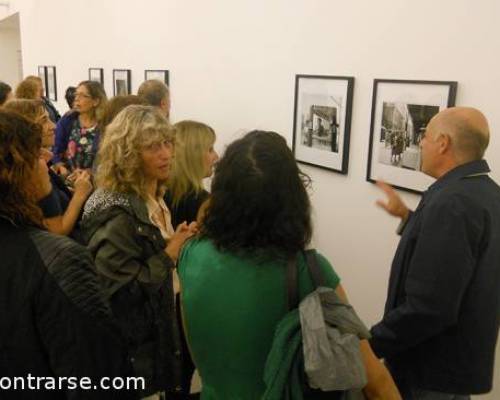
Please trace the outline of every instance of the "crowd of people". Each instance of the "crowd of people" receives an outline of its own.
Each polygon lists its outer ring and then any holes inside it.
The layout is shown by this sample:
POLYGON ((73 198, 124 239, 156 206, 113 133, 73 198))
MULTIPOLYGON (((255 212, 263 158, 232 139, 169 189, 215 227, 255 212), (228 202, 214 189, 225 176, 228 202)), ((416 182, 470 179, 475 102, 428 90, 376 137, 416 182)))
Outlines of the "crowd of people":
MULTIPOLYGON (((309 386, 300 351, 284 365, 301 364, 298 373, 280 366, 277 373, 285 381, 276 397, 269 396, 269 382, 264 373, 271 370, 276 338, 291 312, 287 300, 287 267, 296 265, 295 279, 301 301, 317 290, 305 254, 312 236, 311 205, 307 190, 311 179, 300 170, 284 138, 276 132, 253 130, 229 145, 220 160, 214 148, 216 133, 210 126, 193 120, 170 123, 170 89, 159 80, 144 81, 136 94, 109 99, 99 82, 84 81, 66 91, 69 110, 62 117, 44 95, 40 78, 29 76, 14 90, 0 81, 0 311, 0 377, 13 379, 30 375, 40 377, 88 377, 96 381, 105 377, 142 377, 143 387, 87 390, 66 386, 56 391, 44 387, 32 392, 0 386, 0 398, 39 399, 188 399, 200 396, 190 392, 194 370, 200 371, 203 400, 304 399, 341 399, 348 386, 324 392, 309 386), (210 192, 204 186, 204 178, 213 177, 210 192)), ((384 318, 371 329, 371 338, 356 337, 354 353, 363 368, 365 378, 361 396, 368 399, 459 400, 491 390, 500 311, 500 188, 488 177, 489 168, 483 157, 490 138, 487 120, 477 109, 459 107, 443 110, 432 119, 421 141, 422 172, 437 179, 412 213, 389 185, 378 183, 388 198, 377 203, 392 215, 401 218, 401 240, 393 262, 384 318)), ((347 295, 333 266, 319 251, 312 254, 324 279, 322 284, 335 291, 341 304, 348 305, 347 295)), ((345 331, 340 339, 328 339, 338 345, 353 334, 345 331)), ((354 374, 349 365, 343 365, 345 377, 354 374)))

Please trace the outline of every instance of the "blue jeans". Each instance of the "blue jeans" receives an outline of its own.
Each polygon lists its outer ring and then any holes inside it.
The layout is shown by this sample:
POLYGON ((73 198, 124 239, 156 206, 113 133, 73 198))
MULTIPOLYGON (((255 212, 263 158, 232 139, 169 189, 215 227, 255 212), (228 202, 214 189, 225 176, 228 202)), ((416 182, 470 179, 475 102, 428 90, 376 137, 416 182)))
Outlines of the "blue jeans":
POLYGON ((445 393, 430 391, 418 389, 411 389, 410 397, 404 396, 404 400, 470 400, 470 395, 457 395, 445 393))

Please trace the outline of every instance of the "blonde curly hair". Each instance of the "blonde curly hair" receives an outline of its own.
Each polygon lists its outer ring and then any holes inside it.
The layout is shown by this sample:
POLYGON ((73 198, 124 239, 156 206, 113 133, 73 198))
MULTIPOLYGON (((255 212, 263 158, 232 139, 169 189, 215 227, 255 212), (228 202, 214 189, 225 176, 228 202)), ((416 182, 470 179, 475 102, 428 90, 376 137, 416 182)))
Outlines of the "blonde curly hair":
MULTIPOLYGON (((144 199, 146 198, 146 182, 143 170, 142 151, 149 146, 167 141, 173 142, 173 134, 167 120, 156 107, 137 105, 131 105, 122 110, 106 128, 97 157, 97 167, 96 182, 98 187, 115 192, 135 194, 144 199)), ((157 196, 163 195, 165 188, 165 182, 158 182, 157 196)))

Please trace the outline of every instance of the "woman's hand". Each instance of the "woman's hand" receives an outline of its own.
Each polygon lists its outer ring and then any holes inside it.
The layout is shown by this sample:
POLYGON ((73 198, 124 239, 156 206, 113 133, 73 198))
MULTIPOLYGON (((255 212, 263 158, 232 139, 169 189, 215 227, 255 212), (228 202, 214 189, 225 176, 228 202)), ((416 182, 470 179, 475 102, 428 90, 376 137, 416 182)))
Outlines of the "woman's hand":
POLYGON ((186 222, 182 222, 184 223, 179 224, 174 234, 169 241, 167 246, 165 250, 166 254, 175 262, 177 261, 180 251, 187 239, 198 233, 197 222, 192 222, 189 226, 186 222))
POLYGON ((90 173, 85 170, 81 170, 76 173, 74 184, 74 192, 73 196, 78 197, 84 200, 84 201, 89 197, 93 190, 93 187, 90 173))
POLYGON ((66 178, 69 174, 70 173, 68 169, 65 167, 63 163, 57 163, 52 166, 53 171, 64 178, 66 178))

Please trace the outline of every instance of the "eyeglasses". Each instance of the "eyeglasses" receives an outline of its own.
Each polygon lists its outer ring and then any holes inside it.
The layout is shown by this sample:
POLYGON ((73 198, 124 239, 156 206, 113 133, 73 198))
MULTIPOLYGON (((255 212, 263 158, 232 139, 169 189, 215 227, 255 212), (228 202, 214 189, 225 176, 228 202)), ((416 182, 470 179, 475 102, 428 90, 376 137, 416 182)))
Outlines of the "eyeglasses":
POLYGON ((75 99, 78 98, 84 98, 88 99, 93 98, 90 95, 82 93, 75 93, 75 99))

